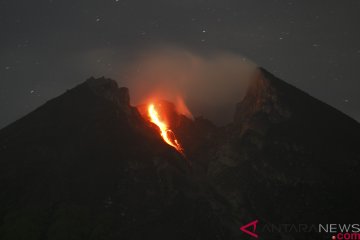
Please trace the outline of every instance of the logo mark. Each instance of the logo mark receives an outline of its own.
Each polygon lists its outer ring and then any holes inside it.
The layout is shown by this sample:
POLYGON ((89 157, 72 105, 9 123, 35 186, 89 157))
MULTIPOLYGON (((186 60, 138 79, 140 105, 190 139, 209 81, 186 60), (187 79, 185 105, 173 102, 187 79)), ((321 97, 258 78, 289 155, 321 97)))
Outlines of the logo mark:
POLYGON ((258 220, 254 220, 256 221, 253 221, 241 227, 240 228, 241 231, 255 238, 258 238, 258 235, 255 233, 257 224, 258 222, 258 220), (252 231, 247 230, 251 227, 252 227, 252 231))

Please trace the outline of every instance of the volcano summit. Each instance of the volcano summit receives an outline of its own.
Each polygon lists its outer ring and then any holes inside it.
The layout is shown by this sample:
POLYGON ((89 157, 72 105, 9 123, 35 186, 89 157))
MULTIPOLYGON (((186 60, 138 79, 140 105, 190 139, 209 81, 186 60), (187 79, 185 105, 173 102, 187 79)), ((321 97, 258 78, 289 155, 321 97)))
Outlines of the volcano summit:
MULTIPOLYGON (((141 106, 135 107, 130 105, 129 89, 118 87, 115 81, 104 78, 91 78, 60 96, 51 100, 31 113, 0 131, 0 239, 221 239, 240 239, 244 237, 238 227, 258 218, 260 224, 350 222, 355 220, 360 209, 356 196, 348 189, 359 190, 360 152, 359 148, 360 124, 340 112, 277 78, 265 70, 258 68, 244 99, 238 103, 231 123, 220 128, 202 117, 191 119, 177 112, 174 104, 162 100, 169 125, 163 129, 154 119, 150 121, 144 114, 141 106), (184 150, 184 155, 165 141, 161 134, 170 130, 176 137, 168 135, 172 142, 178 141, 184 150)), ((322 239, 318 233, 275 233, 266 233, 266 239, 322 239)))

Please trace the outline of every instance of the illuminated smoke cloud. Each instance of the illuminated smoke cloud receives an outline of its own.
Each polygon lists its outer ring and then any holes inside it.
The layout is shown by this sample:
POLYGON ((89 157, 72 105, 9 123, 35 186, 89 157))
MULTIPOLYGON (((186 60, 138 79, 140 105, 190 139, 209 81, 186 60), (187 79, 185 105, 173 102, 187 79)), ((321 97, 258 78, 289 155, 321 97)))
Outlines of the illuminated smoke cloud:
POLYGON ((257 65, 240 55, 224 52, 220 52, 204 54, 197 54, 184 49, 171 47, 165 47, 161 48, 154 48, 139 52, 128 68, 126 85, 130 88, 133 105, 141 104, 152 98, 163 99, 173 102, 177 107, 178 111, 190 117, 192 116, 186 107, 187 104, 195 117, 201 115, 221 125, 231 121, 234 113, 236 103, 240 102, 244 96, 249 81, 257 65))

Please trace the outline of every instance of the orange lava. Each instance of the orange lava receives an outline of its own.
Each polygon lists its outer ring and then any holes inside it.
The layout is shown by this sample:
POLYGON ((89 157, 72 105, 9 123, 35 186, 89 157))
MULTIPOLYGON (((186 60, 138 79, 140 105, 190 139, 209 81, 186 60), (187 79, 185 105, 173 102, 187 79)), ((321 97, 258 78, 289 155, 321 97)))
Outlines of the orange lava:
POLYGON ((164 121, 163 122, 159 113, 156 109, 155 105, 152 102, 148 107, 148 113, 151 122, 158 126, 160 130, 160 134, 164 141, 169 145, 173 147, 179 152, 183 154, 183 149, 181 145, 177 139, 174 133, 164 121))

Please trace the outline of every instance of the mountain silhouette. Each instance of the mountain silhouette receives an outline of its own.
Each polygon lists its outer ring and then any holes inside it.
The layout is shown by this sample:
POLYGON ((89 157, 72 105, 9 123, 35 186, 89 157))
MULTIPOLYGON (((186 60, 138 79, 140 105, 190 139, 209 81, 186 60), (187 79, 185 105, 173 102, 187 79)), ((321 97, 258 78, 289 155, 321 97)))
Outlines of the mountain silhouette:
POLYGON ((0 130, 0 239, 197 239, 240 239, 245 237, 239 228, 252 220, 259 219, 258 236, 268 239, 322 239, 323 235, 313 232, 266 232, 261 229, 266 224, 290 223, 295 224, 304 223, 313 224, 339 222, 350 222, 356 219, 355 213, 360 211, 355 191, 360 187, 358 175, 360 159, 359 139, 360 135, 360 124, 337 110, 277 78, 260 67, 256 72, 245 97, 237 106, 232 123, 220 128, 202 117, 191 120, 176 112, 174 105, 165 101, 161 102, 171 118, 172 128, 185 150, 184 156, 163 141, 156 126, 143 117, 143 106, 131 106, 128 88, 118 87, 114 80, 103 78, 92 78, 48 102, 23 118, 0 130))

